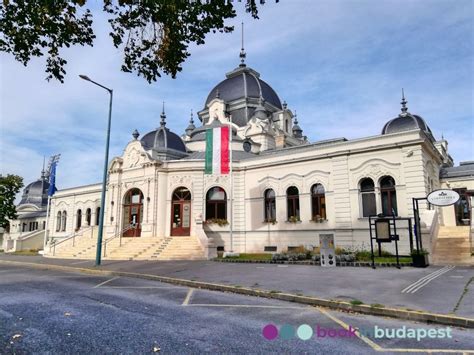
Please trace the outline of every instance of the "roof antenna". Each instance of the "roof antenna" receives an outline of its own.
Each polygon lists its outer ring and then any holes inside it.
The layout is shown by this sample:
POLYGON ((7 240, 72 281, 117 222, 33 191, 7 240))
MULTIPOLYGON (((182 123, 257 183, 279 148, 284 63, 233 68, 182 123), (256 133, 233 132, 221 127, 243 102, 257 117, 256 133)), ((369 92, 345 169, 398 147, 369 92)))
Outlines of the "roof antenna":
POLYGON ((166 121, 165 106, 165 102, 163 101, 162 113, 161 113, 160 117, 161 119, 160 126, 163 127, 166 125, 166 121))
POLYGON ((246 65, 245 63, 246 53, 244 49, 244 24, 242 21, 241 26, 242 26, 241 31, 241 49, 239 57, 240 57, 241 62, 239 66, 240 67, 245 67, 246 65))
POLYGON ((402 104, 401 112, 402 110, 402 115, 405 115, 407 111, 408 110, 406 106, 407 102, 407 100, 405 98, 404 94, 404 90, 402 87, 402 97, 401 106, 402 104))

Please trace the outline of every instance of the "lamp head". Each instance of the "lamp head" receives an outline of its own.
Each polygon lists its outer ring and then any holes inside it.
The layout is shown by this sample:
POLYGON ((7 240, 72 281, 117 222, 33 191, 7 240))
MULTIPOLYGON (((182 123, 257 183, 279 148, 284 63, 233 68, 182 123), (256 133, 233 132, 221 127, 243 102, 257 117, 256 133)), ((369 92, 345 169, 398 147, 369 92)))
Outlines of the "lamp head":
POLYGON ((87 81, 91 81, 91 80, 88 76, 84 75, 79 75, 80 78, 87 81))

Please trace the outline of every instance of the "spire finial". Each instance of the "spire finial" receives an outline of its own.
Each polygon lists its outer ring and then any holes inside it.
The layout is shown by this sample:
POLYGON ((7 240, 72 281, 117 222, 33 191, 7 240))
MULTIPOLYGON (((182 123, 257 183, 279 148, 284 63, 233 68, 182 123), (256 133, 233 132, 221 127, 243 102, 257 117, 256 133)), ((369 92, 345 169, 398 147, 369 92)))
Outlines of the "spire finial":
POLYGON ((41 178, 44 179, 46 178, 45 163, 45 156, 43 156, 43 165, 41 173, 41 178))
POLYGON ((162 112, 160 116, 161 120, 160 122, 160 126, 163 127, 166 125, 166 120, 165 107, 165 103, 163 100, 162 112))
POLYGON ((407 100, 405 98, 404 94, 404 90, 402 87, 402 97, 401 106, 402 104, 401 112, 402 110, 402 115, 406 113, 408 109, 406 105, 407 104, 407 100))
POLYGON ((239 57, 240 57, 241 62, 239 66, 241 67, 245 67, 246 65, 245 63, 246 53, 244 49, 244 24, 242 21, 241 26, 241 49, 239 57))
POLYGON ((285 99, 282 105, 283 109, 286 110, 287 108, 287 103, 285 99))
POLYGON ((190 119, 190 124, 194 124, 193 115, 193 111, 191 108, 190 119))
POLYGON ((297 124, 298 124, 297 113, 297 112, 295 109, 294 116, 294 123, 297 124))

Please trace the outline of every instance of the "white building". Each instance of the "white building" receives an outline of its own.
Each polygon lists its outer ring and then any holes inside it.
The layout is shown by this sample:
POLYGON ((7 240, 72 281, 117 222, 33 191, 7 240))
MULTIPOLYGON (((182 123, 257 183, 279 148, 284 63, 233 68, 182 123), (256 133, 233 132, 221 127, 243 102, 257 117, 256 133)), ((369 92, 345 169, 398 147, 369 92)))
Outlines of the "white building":
MULTIPOLYGON (((369 244, 368 216, 378 214, 413 217, 412 198, 426 196, 430 191, 450 185, 460 188, 468 210, 458 222, 472 225, 470 197, 474 189, 473 164, 465 164, 463 170, 471 172, 456 179, 449 176, 455 171, 446 140, 437 140, 423 118, 408 111, 406 99, 402 98, 400 113, 382 127, 380 135, 350 140, 339 138, 311 143, 303 135, 295 115, 256 71, 241 62, 240 66, 226 74, 226 78, 211 90, 198 117, 200 125, 196 127, 192 116, 184 135, 180 137, 166 128, 166 116, 163 108, 159 127, 141 136, 136 130, 121 156, 111 160, 105 205, 104 233, 106 258, 164 259, 213 257, 217 249, 228 251, 245 252, 284 251, 293 246, 318 246, 320 233, 334 233, 336 246, 344 248, 367 248, 369 244), (204 174, 205 129, 231 124, 232 128, 233 179, 232 238, 230 234, 231 180, 229 175, 208 175, 204 174)), ((51 256, 90 258, 94 257, 100 201, 101 184, 59 190, 52 199, 49 235, 57 242, 45 251, 51 256)), ((460 209, 453 206, 428 210, 423 213, 427 249, 433 248, 443 226, 456 226, 455 212, 460 209)), ((401 223, 399 227, 401 253, 409 254, 408 225, 401 223)), ((466 227, 458 231, 469 241, 470 228, 466 227)), ((422 203, 422 210, 429 209, 426 203, 422 203)))

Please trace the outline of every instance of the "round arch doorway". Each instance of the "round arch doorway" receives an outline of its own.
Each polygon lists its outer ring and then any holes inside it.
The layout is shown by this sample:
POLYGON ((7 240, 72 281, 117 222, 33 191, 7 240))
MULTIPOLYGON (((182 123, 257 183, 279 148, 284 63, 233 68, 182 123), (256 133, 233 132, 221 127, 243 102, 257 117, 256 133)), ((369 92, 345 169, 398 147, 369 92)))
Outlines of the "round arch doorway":
POLYGON ((138 188, 133 188, 127 192, 124 199, 123 210, 123 219, 122 232, 123 237, 140 237, 141 233, 141 225, 143 218, 143 193, 138 188))
POLYGON ((183 187, 179 187, 174 191, 172 195, 171 218, 171 236, 190 236, 191 208, 191 193, 187 188, 183 187))

